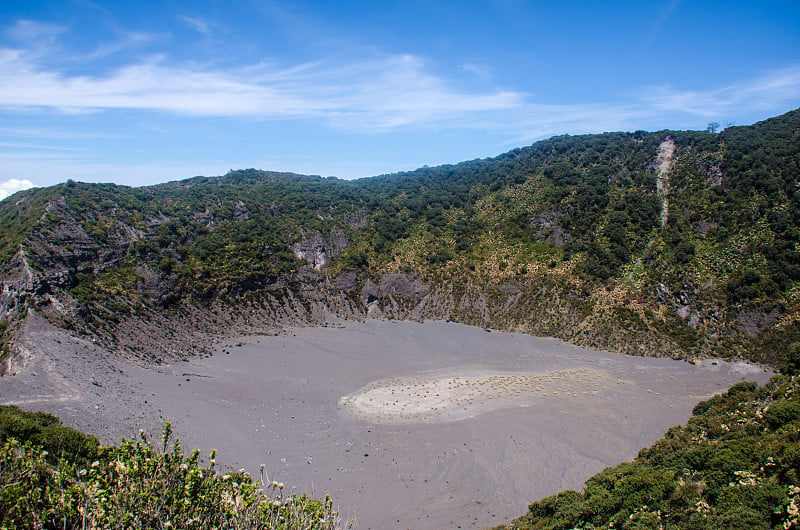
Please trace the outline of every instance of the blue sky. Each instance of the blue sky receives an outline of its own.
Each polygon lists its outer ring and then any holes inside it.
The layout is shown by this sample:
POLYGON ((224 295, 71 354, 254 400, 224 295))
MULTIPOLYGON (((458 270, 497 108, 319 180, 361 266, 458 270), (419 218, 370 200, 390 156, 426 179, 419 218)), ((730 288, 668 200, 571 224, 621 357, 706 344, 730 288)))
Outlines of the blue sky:
POLYGON ((515 1, 462 1, 330 2, 211 1, 117 2, 4 0, 0 5, 0 197, 26 185, 50 185, 68 179, 143 185, 249 167, 354 178, 491 156, 557 134, 621 130, 702 129, 710 122, 747 124, 800 107, 800 2, 794 1, 515 1))

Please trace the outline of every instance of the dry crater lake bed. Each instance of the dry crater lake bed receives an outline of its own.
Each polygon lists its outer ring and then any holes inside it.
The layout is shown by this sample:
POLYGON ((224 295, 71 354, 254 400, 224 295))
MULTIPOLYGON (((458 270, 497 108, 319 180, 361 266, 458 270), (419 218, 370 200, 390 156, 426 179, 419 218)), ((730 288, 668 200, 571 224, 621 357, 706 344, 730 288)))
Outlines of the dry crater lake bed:
POLYGON ((353 518, 357 529, 410 529, 477 528, 503 523, 524 513, 529 502, 568 488, 581 490, 584 480, 606 467, 633 458, 639 450, 662 437, 668 428, 686 422, 695 404, 743 380, 766 381, 771 373, 749 364, 707 360, 697 365, 668 359, 630 357, 578 348, 555 340, 514 333, 492 332, 455 323, 372 321, 325 327, 295 328, 276 336, 247 337, 221 348, 213 355, 146 369, 115 359, 97 358, 93 344, 51 328, 27 339, 62 345, 34 358, 18 376, 0 378, 0 402, 57 413, 65 423, 98 435, 105 444, 136 436, 139 427, 154 433, 162 421, 170 421, 185 448, 218 449, 218 465, 233 469, 243 468, 257 476, 262 463, 271 479, 282 481, 294 492, 308 492, 319 498, 330 492, 346 521, 353 518))

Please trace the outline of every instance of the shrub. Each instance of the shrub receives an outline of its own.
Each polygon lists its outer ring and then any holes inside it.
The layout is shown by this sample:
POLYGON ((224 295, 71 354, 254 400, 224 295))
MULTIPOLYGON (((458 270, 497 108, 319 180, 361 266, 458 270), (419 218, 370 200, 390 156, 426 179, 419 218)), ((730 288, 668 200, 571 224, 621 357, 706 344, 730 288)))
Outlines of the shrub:
MULTIPOLYGON (((90 463, 74 459, 73 454, 65 449, 55 463, 48 463, 48 453, 30 441, 23 444, 12 437, 0 446, 0 529, 41 528, 179 528, 194 529, 217 528, 257 528, 331 530, 339 527, 338 515, 329 496, 322 501, 311 499, 305 495, 285 495, 283 484, 268 481, 263 474, 259 482, 242 472, 217 475, 212 451, 208 468, 199 465, 199 452, 195 451, 187 458, 177 440, 170 445, 171 429, 167 423, 162 437, 163 451, 156 450, 143 433, 138 441, 123 441, 119 447, 102 447, 97 453, 97 459, 90 463)), ((83 440, 59 424, 40 430, 41 437, 80 452, 83 440)))
POLYGON ((787 375, 800 375, 800 342, 795 342, 790 344, 780 367, 781 372, 787 375))
POLYGON ((612 528, 635 529, 678 528, 685 530, 796 528, 799 494, 797 470, 800 466, 797 425, 800 421, 800 377, 777 376, 760 389, 752 382, 743 382, 695 407, 694 414, 685 427, 673 427, 661 441, 642 451, 633 463, 625 463, 605 470, 588 480, 583 493, 567 491, 531 504, 527 514, 513 522, 509 527, 518 530, 546 530, 584 528, 612 528))
POLYGON ((54 415, 42 412, 35 412, 25 411, 15 406, 0 406, 0 443, 12 438, 21 443, 30 442, 48 452, 50 462, 55 462, 59 456, 63 456, 74 461, 86 461, 95 459, 99 445, 97 439, 92 436, 62 425, 59 419, 54 415))
POLYGON ((771 429, 776 430, 791 422, 800 420, 800 404, 794 402, 784 401, 780 401, 771 404, 764 412, 764 420, 771 429))

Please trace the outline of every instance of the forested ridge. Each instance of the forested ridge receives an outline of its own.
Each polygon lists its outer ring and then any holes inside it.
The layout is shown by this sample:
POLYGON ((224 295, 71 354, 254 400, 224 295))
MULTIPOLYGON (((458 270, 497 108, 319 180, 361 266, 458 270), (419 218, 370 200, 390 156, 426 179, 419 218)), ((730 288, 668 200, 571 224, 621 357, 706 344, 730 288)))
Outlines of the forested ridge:
MULTIPOLYGON (((21 192, 2 202, 0 259, 9 285, 25 266, 40 280, 29 297, 17 281, 1 302, 9 334, 27 305, 48 313, 48 304, 35 296, 71 297, 78 313, 57 315, 56 321, 93 334, 112 320, 143 311, 167 312, 181 304, 206 304, 245 296, 304 297, 304 290, 320 281, 355 274, 345 290, 356 312, 367 312, 363 286, 388 274, 403 274, 424 285, 427 291, 462 301, 421 316, 556 336, 581 344, 646 355, 746 357, 779 365, 788 345, 798 340, 797 314, 800 272, 799 111, 748 126, 730 127, 719 133, 675 131, 620 133, 555 137, 491 158, 351 181, 248 169, 143 188, 73 182, 21 192), (463 300, 483 296, 480 309, 463 300), (645 351, 628 346, 646 342, 645 351)), ((421 301, 394 293, 390 317, 401 317, 421 301)), ((383 310, 390 302, 379 292, 378 303, 383 310)))
MULTIPOLYGON (((30 355, 26 324, 32 317, 144 364, 204 352, 209 341, 245 333, 260 333, 293 324, 316 325, 337 318, 446 319, 484 327, 558 337, 573 343, 636 355, 746 359, 766 363, 785 374, 760 390, 745 383, 699 406, 687 426, 674 429, 632 463, 611 468, 589 480, 583 493, 567 492, 537 502, 512 528, 797 528, 798 423, 797 372, 800 360, 800 110, 748 126, 730 127, 721 132, 668 131, 559 136, 491 158, 351 181, 249 169, 141 188, 74 182, 20 192, 0 202, 0 370, 13 375, 30 355)), ((110 497, 84 495, 118 477, 119 465, 150 461, 157 481, 193 480, 186 511, 172 514, 193 522, 207 501, 221 508, 244 489, 250 511, 218 513, 237 521, 276 515, 245 476, 234 483, 196 479, 210 470, 142 440, 109 449, 59 426, 56 418, 1 410, 2 437, 27 439, 31 446, 8 441, 2 449, 3 471, 13 487, 21 476, 37 477, 43 493, 34 507, 17 504, 4 517, 23 527, 34 516, 70 525, 84 517, 73 501, 103 503, 110 497), (66 461, 39 449, 54 440, 71 451, 66 461)), ((329 504, 299 499, 321 526, 327 522, 329 504)), ((138 486, 133 483, 112 497, 118 508, 138 486)), ((137 511, 107 512, 124 527, 137 511)), ((12 487, 6 500, 23 498, 12 487)))

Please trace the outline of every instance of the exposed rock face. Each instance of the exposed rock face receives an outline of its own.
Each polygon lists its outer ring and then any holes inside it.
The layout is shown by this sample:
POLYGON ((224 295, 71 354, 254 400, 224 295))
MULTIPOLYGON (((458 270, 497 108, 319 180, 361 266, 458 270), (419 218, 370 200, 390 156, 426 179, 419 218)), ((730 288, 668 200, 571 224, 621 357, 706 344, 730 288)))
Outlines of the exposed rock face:
POLYGON ((334 258, 343 252, 348 244, 348 239, 344 231, 338 228, 333 228, 327 240, 319 233, 312 237, 299 242, 292 246, 294 253, 297 258, 306 260, 306 264, 317 271, 321 271, 334 258))
POLYGON ((245 204, 241 201, 238 201, 233 210, 233 220, 238 222, 239 221, 246 221, 249 217, 249 211, 245 204))
MULTIPOLYGON (((10 322, 14 315, 24 315, 29 302, 36 303, 37 299, 42 300, 44 295, 49 292, 50 286, 41 277, 39 273, 30 267, 24 248, 20 250, 8 264, 1 284, 0 295, 0 321, 10 322)), ((15 370, 14 364, 22 365, 27 357, 18 349, 15 354, 6 359, 4 363, 0 364, 0 375, 15 370)), ((9 329, 9 333, 14 331, 9 329)))
MULTIPOLYGON (((71 214, 63 197, 47 205, 47 212, 53 218, 43 229, 34 233, 25 245, 28 259, 34 261, 40 269, 44 278, 51 284, 66 271, 76 274, 81 273, 97 273, 120 264, 131 245, 144 237, 144 232, 117 220, 95 219, 97 227, 96 233, 88 234, 82 225, 71 214)), ((59 286, 70 287, 70 285, 59 284, 59 286)))
POLYGON ((210 208, 206 208, 203 212, 196 212, 193 216, 195 221, 200 223, 207 228, 212 230, 224 222, 224 219, 213 214, 210 208))
POLYGON ((497 289, 502 292, 508 294, 514 294, 518 293, 523 290, 521 287, 511 284, 504 283, 497 285, 497 289))
POLYGON ((362 303, 366 306, 375 302, 379 300, 380 296, 380 290, 378 286, 369 279, 365 281, 365 282, 361 290, 360 298, 362 303))
POLYGON ((320 233, 312 238, 304 240, 293 245, 293 250, 296 257, 301 260, 305 260, 308 266, 316 270, 320 270, 331 261, 328 252, 328 248, 324 239, 320 233))
POLYGON ((781 312, 777 306, 768 312, 760 308, 750 307, 742 310, 737 317, 736 321, 739 328, 742 332, 751 337, 757 336, 759 332, 777 322, 781 312))
POLYGON ((351 215, 345 219, 345 223, 353 230, 361 229, 367 225, 369 221, 369 216, 367 210, 359 210, 351 215))
POLYGON ((419 279, 417 275, 395 274, 386 274, 381 277, 380 290, 382 296, 399 296, 411 299, 418 299, 426 295, 430 291, 430 287, 419 279))
POLYGON ((157 307, 166 307, 172 301, 172 297, 171 293, 177 281, 177 276, 173 274, 165 276, 148 266, 139 265, 136 270, 138 278, 137 287, 139 292, 147 304, 157 307))
POLYGON ((545 212, 545 213, 531 220, 531 226, 536 229, 534 237, 539 243, 549 243, 559 247, 563 247, 565 243, 572 238, 571 234, 558 222, 558 212, 545 212))
POLYGON ((358 277, 356 273, 351 271, 345 271, 334 278, 332 283, 335 288, 343 290, 349 292, 355 290, 358 284, 358 277))
POLYGON ((142 232, 122 223, 114 222, 102 229, 102 236, 105 240, 100 244, 91 237, 69 212, 65 201, 62 197, 46 206, 46 210, 49 221, 43 225, 42 229, 34 233, 7 264, 0 295, 0 318, 5 318, 19 307, 29 297, 36 297, 39 304, 45 296, 59 290, 68 290, 76 284, 77 274, 96 274, 121 263, 129 247, 143 236, 142 232))

